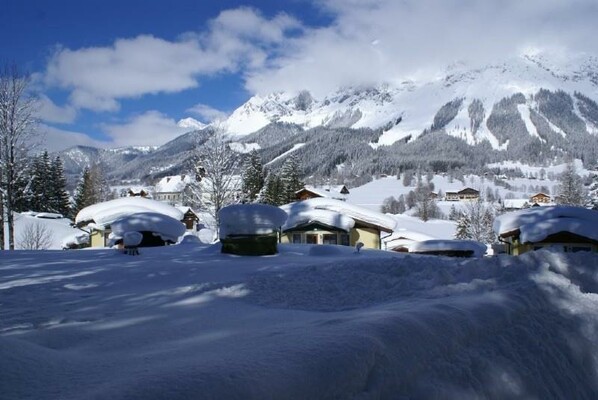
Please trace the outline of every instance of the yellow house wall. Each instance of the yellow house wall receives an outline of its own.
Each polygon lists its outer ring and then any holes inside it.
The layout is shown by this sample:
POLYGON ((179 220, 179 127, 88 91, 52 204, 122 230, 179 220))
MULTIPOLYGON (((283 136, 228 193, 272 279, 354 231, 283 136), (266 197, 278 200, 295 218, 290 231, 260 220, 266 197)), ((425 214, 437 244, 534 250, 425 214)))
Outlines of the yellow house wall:
MULTIPOLYGON (((520 255, 525 253, 529 251, 533 251, 534 247, 539 246, 545 247, 558 246, 575 246, 575 243, 543 243, 525 244, 521 244, 517 241, 513 241, 515 242, 511 245, 511 250, 510 255, 520 255)), ((598 252, 598 246, 593 244, 578 244, 581 246, 590 246, 592 252, 598 252)))
POLYGON ((104 244, 104 232, 96 230, 95 230, 91 233, 90 238, 90 246, 93 247, 105 247, 104 244))
MULTIPOLYGON (((355 228, 350 231, 350 245, 354 247, 357 242, 363 242, 365 248, 380 249, 380 238, 379 231, 369 228, 355 228)), ((292 243, 292 237, 293 231, 282 233, 281 238, 281 243, 292 243)), ((315 233, 321 234, 332 233, 337 233, 320 230, 312 232, 315 233)))
POLYGON ((371 228, 353 228, 350 233, 350 242, 353 247, 358 242, 362 242, 365 248, 380 249, 380 236, 379 231, 371 228))

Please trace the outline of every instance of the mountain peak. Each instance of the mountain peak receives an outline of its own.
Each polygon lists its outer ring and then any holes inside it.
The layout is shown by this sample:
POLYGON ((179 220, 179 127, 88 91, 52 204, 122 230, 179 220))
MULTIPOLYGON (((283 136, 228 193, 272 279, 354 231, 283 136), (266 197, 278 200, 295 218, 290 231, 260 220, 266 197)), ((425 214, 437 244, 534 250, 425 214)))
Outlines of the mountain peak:
POLYGON ((200 130, 204 129, 209 125, 201 122, 193 118, 189 117, 182 119, 177 122, 177 126, 182 128, 196 130, 200 130))

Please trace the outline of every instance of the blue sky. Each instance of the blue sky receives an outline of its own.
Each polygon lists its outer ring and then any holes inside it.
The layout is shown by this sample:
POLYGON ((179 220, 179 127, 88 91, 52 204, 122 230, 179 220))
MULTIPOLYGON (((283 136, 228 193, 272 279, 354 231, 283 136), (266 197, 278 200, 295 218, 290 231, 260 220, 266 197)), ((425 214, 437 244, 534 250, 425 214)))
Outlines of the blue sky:
POLYGON ((596 53, 598 3, 594 0, 500 0, 270 0, 241 2, 229 0, 210 1, 96 0, 4 0, 0 17, 0 40, 4 61, 13 62, 33 74, 33 89, 40 98, 40 129, 50 150, 76 144, 108 146, 160 145, 184 132, 175 123, 186 116, 206 122, 224 117, 255 94, 266 94, 274 91, 307 89, 319 97, 340 86, 391 82, 409 77, 427 79, 451 62, 461 61, 481 63, 516 55, 527 49, 551 53, 577 51, 596 53))

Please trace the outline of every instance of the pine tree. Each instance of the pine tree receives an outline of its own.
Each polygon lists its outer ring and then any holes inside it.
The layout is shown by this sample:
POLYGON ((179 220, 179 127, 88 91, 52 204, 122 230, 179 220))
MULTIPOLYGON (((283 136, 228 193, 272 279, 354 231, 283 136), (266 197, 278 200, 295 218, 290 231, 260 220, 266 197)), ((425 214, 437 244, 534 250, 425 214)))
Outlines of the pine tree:
POLYGON ((80 180, 76 189, 75 188, 74 202, 71 215, 74 220, 79 211, 86 207, 95 203, 94 193, 93 186, 92 177, 89 168, 86 167, 83 172, 80 180))
POLYGON ((282 180, 277 174, 271 173, 267 177, 265 186, 263 199, 263 203, 277 206, 285 204, 285 199, 284 186, 282 180))
POLYGON ((68 215, 70 208, 70 201, 69 194, 66 189, 67 182, 62 161, 58 156, 51 162, 50 173, 51 181, 53 184, 50 188, 50 211, 64 215, 68 215))
POLYGON ((586 195, 581 177, 576 172, 575 165, 571 162, 568 162, 565 169, 559 177, 559 185, 557 189, 557 193, 556 200, 558 204, 584 207, 587 202, 587 195, 586 195))
POLYGON ((280 178, 282 182, 282 204, 290 203, 296 200, 295 195, 296 192, 304 187, 304 183, 300 180, 301 172, 301 167, 297 157, 293 154, 291 154, 282 166, 280 178))
POLYGON ((47 151, 46 151, 34 159, 31 174, 31 178, 29 198, 29 206, 30 210, 41 212, 45 212, 50 211, 49 206, 50 191, 53 183, 50 174, 50 159, 47 151))
POLYGON ((249 158, 246 161, 243 174, 243 195, 246 201, 255 202, 265 183, 265 174, 261 159, 254 149, 250 154, 249 158))

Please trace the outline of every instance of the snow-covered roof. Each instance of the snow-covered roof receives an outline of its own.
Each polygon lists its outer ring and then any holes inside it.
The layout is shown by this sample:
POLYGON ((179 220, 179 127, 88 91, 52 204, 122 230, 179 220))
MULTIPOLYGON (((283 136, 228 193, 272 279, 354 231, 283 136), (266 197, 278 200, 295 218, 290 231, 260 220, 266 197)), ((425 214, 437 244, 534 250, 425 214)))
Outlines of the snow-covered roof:
POLYGON ((174 175, 176 176, 171 176, 163 177, 156 185, 154 190, 158 193, 175 193, 182 192, 188 184, 194 183, 193 177, 189 175, 174 175))
POLYGON ((471 240, 440 240, 436 239, 434 240, 429 240, 413 243, 409 248, 409 252, 420 253, 442 251, 472 251, 475 257, 482 257, 487 252, 487 247, 485 244, 471 240))
POLYGON ((151 232, 160 237, 166 241, 176 242, 185 232, 185 226, 179 220, 160 213, 152 212, 143 212, 130 215, 126 215, 112 222, 111 227, 112 232, 111 239, 116 240, 124 238, 128 232, 151 232))
POLYGON ((168 204, 161 202, 141 197, 125 197, 91 205, 81 210, 76 216, 75 223, 80 224, 93 221, 96 227, 100 228, 108 226, 116 220, 122 217, 145 212, 152 212, 165 215, 180 221, 184 215, 180 210, 168 204))
POLYGON ((318 186, 318 187, 310 185, 306 185, 305 187, 297 191, 296 193, 306 190, 311 192, 317 195, 322 197, 345 198, 345 194, 341 193, 341 190, 346 186, 342 185, 334 185, 318 186))
POLYGON ((282 226, 282 230, 285 231, 290 230, 301 225, 313 223, 320 223, 328 226, 337 228, 348 232, 355 225, 355 221, 351 218, 338 212, 327 210, 317 209, 313 209, 290 214, 286 223, 282 226))
POLYGON ((579 207, 565 206, 551 206, 549 207, 535 207, 523 210, 500 215, 495 219, 493 227, 495 232, 499 235, 503 235, 519 230, 520 239, 522 243, 540 241, 553 234, 560 232, 568 232, 593 239, 598 241, 598 212, 579 207))
POLYGON ((219 214, 220 222, 220 237, 225 238, 231 235, 244 235, 267 234, 275 232, 284 224, 287 219, 287 214, 281 209, 277 207, 263 204, 238 204, 229 206, 220 210, 219 214))
POLYGON ((292 219, 294 215, 311 210, 326 210, 333 211, 351 218, 357 223, 364 223, 376 226, 385 231, 393 231, 396 226, 396 220, 389 216, 358 206, 342 201, 330 198, 320 197, 296 202, 281 206, 281 207, 292 219))

